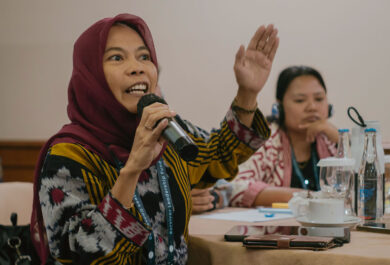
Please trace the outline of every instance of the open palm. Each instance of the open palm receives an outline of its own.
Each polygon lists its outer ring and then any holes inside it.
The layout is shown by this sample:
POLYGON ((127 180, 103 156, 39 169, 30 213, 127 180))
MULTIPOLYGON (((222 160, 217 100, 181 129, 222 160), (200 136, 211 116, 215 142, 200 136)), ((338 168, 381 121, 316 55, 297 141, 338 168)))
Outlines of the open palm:
POLYGON ((272 26, 274 25, 269 25, 266 27, 261 25, 252 38, 246 50, 243 45, 240 47, 236 55, 234 69, 237 82, 240 88, 248 91, 248 92, 256 94, 260 92, 269 76, 275 54, 279 44, 279 39, 277 36, 277 29, 272 26))

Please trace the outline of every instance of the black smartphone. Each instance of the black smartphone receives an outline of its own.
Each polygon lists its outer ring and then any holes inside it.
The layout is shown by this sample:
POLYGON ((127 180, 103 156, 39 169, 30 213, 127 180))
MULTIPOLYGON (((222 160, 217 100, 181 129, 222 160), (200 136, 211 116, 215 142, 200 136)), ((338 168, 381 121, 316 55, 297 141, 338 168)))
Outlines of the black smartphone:
POLYGON ((370 222, 366 222, 368 223, 361 224, 356 227, 357 230, 364 231, 373 232, 390 234, 390 223, 384 223, 370 222))
POLYGON ((304 249, 319 250, 323 250, 337 246, 341 246, 343 243, 333 237, 318 237, 306 236, 284 235, 259 235, 250 236, 246 237, 243 241, 243 245, 248 248, 270 248, 268 249, 277 248, 287 248, 304 249), (288 247, 286 244, 286 239, 288 243, 288 247))
POLYGON ((224 236, 226 241, 242 242, 245 237, 252 235, 266 235, 270 234, 281 235, 291 235, 310 236, 331 237, 339 240, 344 243, 350 243, 350 228, 346 227, 316 227, 294 226, 268 226, 246 225, 236 225, 229 230, 224 236))

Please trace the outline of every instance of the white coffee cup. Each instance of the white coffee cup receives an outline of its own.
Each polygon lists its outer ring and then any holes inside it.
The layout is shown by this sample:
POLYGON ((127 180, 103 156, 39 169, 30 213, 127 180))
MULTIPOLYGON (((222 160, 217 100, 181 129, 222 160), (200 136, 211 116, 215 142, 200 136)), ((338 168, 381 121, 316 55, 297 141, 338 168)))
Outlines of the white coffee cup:
POLYGON ((340 223, 344 221, 344 201, 341 199, 320 198, 322 199, 310 199, 307 210, 307 219, 312 222, 325 223, 340 223))

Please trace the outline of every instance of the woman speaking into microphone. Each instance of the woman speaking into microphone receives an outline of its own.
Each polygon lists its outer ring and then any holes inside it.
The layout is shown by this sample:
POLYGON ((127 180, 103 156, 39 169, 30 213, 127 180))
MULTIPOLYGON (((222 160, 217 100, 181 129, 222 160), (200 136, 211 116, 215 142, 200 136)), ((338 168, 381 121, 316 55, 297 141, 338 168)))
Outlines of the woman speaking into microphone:
POLYGON ((205 187, 211 186, 216 180, 213 176, 230 179, 236 175, 239 164, 247 159, 259 148, 270 133, 262 114, 257 108, 256 98, 267 80, 278 45, 277 31, 272 25, 258 28, 246 50, 242 45, 236 55, 234 69, 238 86, 237 94, 220 127, 208 133, 186 121, 175 118, 176 122, 197 147, 197 153, 193 157, 182 159, 172 143, 168 144, 162 133, 177 114, 166 104, 157 101, 143 107, 142 115, 137 115, 137 105, 142 96, 156 92, 158 63, 151 34, 145 22, 139 17, 128 14, 121 14, 111 18, 105 18, 92 25, 79 37, 74 46, 73 71, 68 90, 68 114, 70 122, 48 141, 41 151, 35 174, 33 212, 31 225, 32 237, 43 264, 50 256, 65 264, 185 264, 187 260, 188 224, 192 206, 190 192, 192 186, 205 187))

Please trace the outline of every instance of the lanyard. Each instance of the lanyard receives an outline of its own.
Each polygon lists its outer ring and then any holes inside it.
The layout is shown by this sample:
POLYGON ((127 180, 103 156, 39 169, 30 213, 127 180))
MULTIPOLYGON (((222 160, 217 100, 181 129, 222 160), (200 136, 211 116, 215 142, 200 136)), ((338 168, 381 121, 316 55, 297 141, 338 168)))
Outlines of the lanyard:
MULTIPOLYGON (((296 160, 294 152, 291 146, 292 153, 291 151, 293 169, 295 174, 299 179, 304 189, 308 189, 308 183, 306 183, 307 179, 305 179, 300 169, 296 160)), ((319 184, 319 179, 318 175, 317 164, 318 160, 316 154, 315 149, 313 146, 311 149, 311 154, 312 166, 314 174, 314 178, 316 190, 319 190, 320 185, 319 184)))
MULTIPOLYGON (((174 260, 173 257, 174 246, 173 223, 173 206, 171 194, 168 179, 168 175, 165 168, 164 163, 162 157, 156 164, 157 168, 158 178, 165 208, 166 219, 167 221, 168 245, 168 259, 167 264, 172 265, 174 260)), ((149 217, 143 204, 137 188, 136 187, 135 193, 133 199, 134 204, 140 213, 143 219, 148 226, 152 227, 151 221, 149 217)), ((155 243, 153 229, 148 238, 148 252, 147 256, 148 260, 147 264, 155 264, 155 243)), ((123 167, 119 161, 117 161, 118 166, 123 167)))

